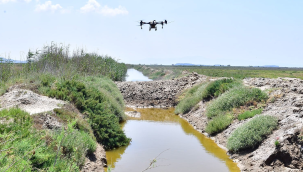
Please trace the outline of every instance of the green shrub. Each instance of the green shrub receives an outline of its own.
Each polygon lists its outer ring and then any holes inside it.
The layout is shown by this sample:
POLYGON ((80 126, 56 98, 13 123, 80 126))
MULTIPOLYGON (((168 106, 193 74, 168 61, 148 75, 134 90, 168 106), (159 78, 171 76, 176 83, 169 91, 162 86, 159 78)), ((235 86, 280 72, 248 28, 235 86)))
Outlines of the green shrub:
POLYGON ((149 75, 149 79, 150 78, 153 80, 158 79, 163 76, 165 75, 164 71, 157 71, 157 72, 150 74, 146 72, 145 72, 148 77, 149 75))
POLYGON ((231 88, 236 87, 234 86, 239 86, 241 84, 240 82, 233 79, 225 78, 223 79, 217 80, 209 83, 205 89, 202 94, 202 99, 206 99, 210 98, 217 97, 225 92, 231 88))
POLYGON ((89 123, 84 119, 80 117, 78 117, 78 114, 74 113, 63 108, 56 108, 58 109, 54 109, 54 111, 59 118, 66 124, 70 123, 71 122, 75 121, 75 123, 74 128, 87 133, 90 134, 93 139, 95 139, 92 128, 91 127, 89 123))
POLYGON ((112 57, 108 56, 102 56, 95 53, 88 53, 83 50, 79 50, 73 51, 72 56, 70 55, 69 46, 64 46, 63 44, 59 44, 51 43, 51 45, 47 45, 42 48, 39 52, 34 53, 30 51, 28 53, 27 73, 32 72, 49 73, 68 77, 72 78, 77 75, 99 75, 106 76, 115 81, 122 81, 125 76, 127 71, 127 67, 124 63, 120 63, 112 57))
POLYGON ((265 101, 268 97, 266 93, 257 88, 251 88, 242 86, 238 86, 233 88, 227 92, 223 94, 212 102, 210 104, 207 108, 207 113, 206 113, 208 118, 212 118, 221 114, 223 114, 227 111, 229 111, 233 109, 231 108, 236 108, 240 106, 242 106, 248 103, 248 102, 257 101, 255 102, 265 101))
POLYGON ((94 88, 98 88, 97 89, 105 94, 108 94, 109 99, 111 97, 117 102, 111 102, 113 105, 113 103, 117 104, 118 103, 120 107, 120 109, 123 109, 124 107, 124 100, 122 95, 120 91, 114 82, 110 79, 106 77, 100 77, 91 76, 87 77, 80 77, 79 80, 83 82, 86 86, 94 88))
POLYGON ((8 133, 16 131, 20 132, 24 135, 26 136, 28 133, 29 128, 32 126, 32 119, 29 115, 29 114, 19 109, 15 108, 12 108, 8 110, 6 109, 0 111, 0 119, 6 121, 8 121, 6 122, 0 123, 0 133, 8 133), (11 121, 11 122, 7 122, 9 121, 11 121))
POLYGON ((14 108, 0 111, 0 117, 2 121, 0 125, 0 169, 11 171, 32 171, 38 169, 44 171, 79 171, 84 162, 86 154, 89 153, 94 152, 96 148, 96 143, 88 133, 74 129, 75 121, 69 124, 67 130, 61 129, 63 130, 54 133, 50 131, 42 130, 39 131, 32 127, 33 121, 29 114, 19 109, 14 108))
POLYGON ((122 107, 119 103, 115 103, 115 101, 110 97, 110 93, 106 94, 93 87, 86 87, 82 82, 73 80, 66 80, 56 84, 57 89, 50 89, 47 96, 54 97, 60 99, 67 100, 75 104, 75 105, 81 112, 89 115, 90 123, 97 141, 103 144, 106 150, 115 148, 126 145, 130 142, 130 139, 126 137, 123 131, 120 127, 119 122, 124 119, 124 115, 122 107))
POLYGON ((234 118, 230 115, 222 115, 214 117, 211 121, 209 121, 205 130, 208 134, 215 134, 220 132, 227 128, 231 123, 233 119, 234 118))
POLYGON ((197 104, 201 101, 201 97, 200 96, 206 86, 207 85, 203 83, 195 86, 191 88, 184 93, 185 96, 184 97, 178 104, 175 109, 175 114, 184 114, 188 112, 197 104))
POLYGON ((270 116, 256 116, 256 117, 239 127, 232 133, 228 139, 227 144, 227 148, 231 151, 237 152, 238 151, 249 148, 254 148, 260 144, 266 137, 269 134, 276 128, 278 124, 278 120, 276 117, 270 116))
POLYGON ((41 82, 42 86, 50 86, 51 83, 52 85, 53 81, 54 83, 55 77, 49 74, 43 74, 39 76, 39 78, 41 82))
POLYGON ((192 108, 193 107, 198 103, 199 103, 200 100, 197 97, 193 96, 191 97, 185 98, 181 101, 180 102, 176 107, 175 110, 175 114, 184 114, 189 112, 192 108))
POLYGON ((130 140, 130 139, 126 137, 122 129, 120 128, 118 120, 116 116, 109 114, 106 111, 104 112, 99 111, 100 114, 93 115, 90 117, 94 134, 97 139, 97 141, 99 141, 103 144, 104 148, 104 149, 108 150, 119 147, 124 146, 129 144, 130 140))
POLYGON ((241 120, 242 120, 253 117, 254 116, 257 114, 261 114, 263 110, 261 107, 260 109, 256 109, 251 111, 246 111, 238 116, 238 119, 241 120))
POLYGON ((217 80, 209 83, 207 84, 203 83, 195 86, 191 88, 184 93, 184 98, 180 101, 176 107, 175 113, 178 114, 182 113, 183 114, 188 112, 198 103, 202 100, 211 98, 216 97, 220 95, 229 89, 240 84, 241 83, 232 79, 220 79, 222 80, 217 80))

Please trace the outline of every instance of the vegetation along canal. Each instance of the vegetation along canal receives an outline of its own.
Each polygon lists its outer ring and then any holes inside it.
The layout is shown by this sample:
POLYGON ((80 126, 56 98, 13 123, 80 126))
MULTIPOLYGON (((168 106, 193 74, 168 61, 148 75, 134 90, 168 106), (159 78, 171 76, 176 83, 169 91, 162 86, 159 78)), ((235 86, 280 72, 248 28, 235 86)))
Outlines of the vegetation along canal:
MULTIPOLYGON (((165 172, 172 171, 176 172, 193 171, 233 171, 240 171, 236 164, 226 155, 226 151, 217 146, 215 142, 197 131, 185 120, 174 114, 174 108, 169 109, 137 109, 137 111, 141 113, 141 118, 131 118, 121 125, 128 137, 132 138, 132 141, 130 145, 106 152, 107 160, 112 172, 140 172, 146 169, 150 165, 150 161, 156 157, 155 167, 146 171, 165 172)), ((127 80, 135 81, 134 75, 136 75, 140 81, 147 79, 140 72, 129 68, 127 80)))

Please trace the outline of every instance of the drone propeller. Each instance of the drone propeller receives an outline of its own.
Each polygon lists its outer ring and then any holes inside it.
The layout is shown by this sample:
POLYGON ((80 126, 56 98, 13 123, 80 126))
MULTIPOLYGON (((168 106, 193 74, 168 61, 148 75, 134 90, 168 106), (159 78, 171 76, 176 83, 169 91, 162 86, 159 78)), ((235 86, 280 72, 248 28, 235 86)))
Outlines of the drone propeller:
POLYGON ((164 23, 166 24, 174 22, 175 21, 172 21, 168 22, 165 18, 164 23))
POLYGON ((139 26, 141 27, 142 30, 142 25, 136 25, 139 26))
POLYGON ((140 27, 141 26, 144 24, 143 20, 139 20, 141 21, 136 21, 140 23, 140 27))

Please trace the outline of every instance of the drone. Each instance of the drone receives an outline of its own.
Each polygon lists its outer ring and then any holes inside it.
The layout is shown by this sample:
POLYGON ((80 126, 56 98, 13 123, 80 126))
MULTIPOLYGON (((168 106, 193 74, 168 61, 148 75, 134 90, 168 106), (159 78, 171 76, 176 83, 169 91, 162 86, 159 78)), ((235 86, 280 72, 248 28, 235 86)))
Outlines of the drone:
POLYGON ((167 20, 162 21, 158 22, 155 20, 154 20, 150 22, 143 22, 141 19, 139 23, 140 23, 139 27, 140 25, 142 30, 142 26, 145 24, 149 24, 150 25, 149 30, 150 31, 152 30, 150 29, 155 29, 156 32, 157 30, 157 26, 155 25, 160 24, 162 25, 162 29, 163 29, 163 25, 166 24, 168 24, 167 20))

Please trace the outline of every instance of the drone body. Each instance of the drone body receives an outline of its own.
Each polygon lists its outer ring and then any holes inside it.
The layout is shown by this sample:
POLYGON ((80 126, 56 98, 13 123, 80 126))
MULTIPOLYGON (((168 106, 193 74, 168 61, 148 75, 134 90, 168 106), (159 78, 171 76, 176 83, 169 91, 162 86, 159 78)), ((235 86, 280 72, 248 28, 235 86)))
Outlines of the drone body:
POLYGON ((158 22, 155 20, 154 20, 150 22, 143 22, 141 19, 140 24, 141 28, 142 30, 142 26, 145 24, 149 24, 150 25, 149 30, 150 31, 152 30, 150 29, 155 29, 156 32, 157 30, 157 24, 161 24, 162 25, 162 29, 163 29, 163 25, 168 23, 167 20, 162 21, 158 22))

